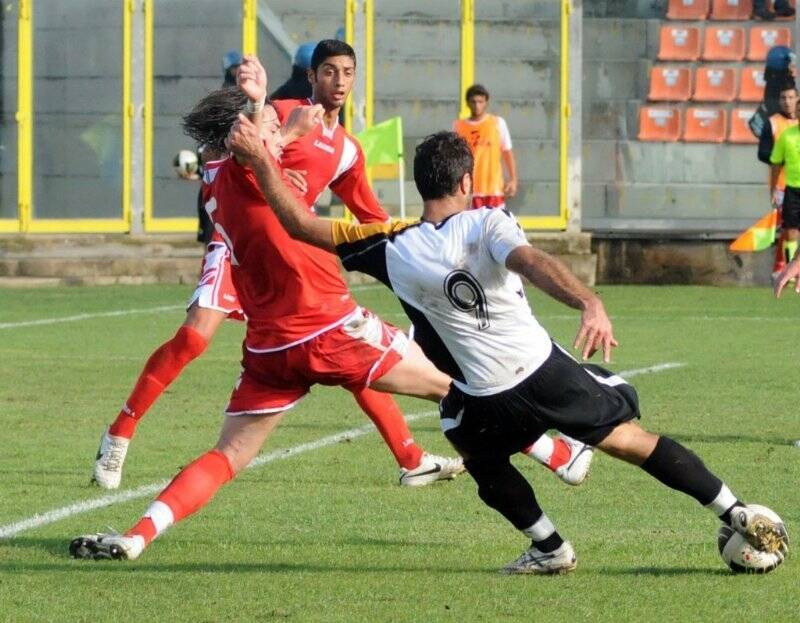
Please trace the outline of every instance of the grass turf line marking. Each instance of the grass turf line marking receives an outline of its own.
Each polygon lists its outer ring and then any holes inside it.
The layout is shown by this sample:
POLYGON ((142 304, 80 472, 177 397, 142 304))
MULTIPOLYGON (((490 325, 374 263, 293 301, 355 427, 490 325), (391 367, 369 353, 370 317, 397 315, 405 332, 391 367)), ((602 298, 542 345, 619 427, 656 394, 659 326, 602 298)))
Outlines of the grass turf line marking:
POLYGON ((138 314, 156 313, 161 312, 185 309, 184 305, 173 305, 148 308, 143 308, 80 314, 70 316, 40 319, 27 321, 0 323, 0 329, 8 329, 33 326, 48 325, 70 322, 75 322, 90 319, 105 317, 114 317, 138 314))
MULTIPOLYGON (((124 316, 138 314, 154 313, 186 309, 186 305, 172 305, 168 306, 161 306, 149 308, 144 308, 121 310, 116 310, 103 312, 79 314, 71 316, 48 318, 26 321, 0 323, 0 330, 35 326, 48 325, 86 320, 95 318, 124 316)), ((351 287, 349 291, 356 292, 370 290, 381 287, 381 284, 369 284, 351 287)))
MULTIPOLYGON (((94 510, 133 500, 151 496, 166 487, 170 478, 157 482, 91 500, 87 500, 49 511, 0 527, 0 539, 10 539, 25 531, 54 523, 62 519, 94 510)), ((342 441, 359 437, 375 431, 372 423, 288 448, 276 450, 256 457, 245 469, 256 468, 275 461, 289 458, 300 454, 336 444, 342 441)), ((629 378, 644 374, 654 373, 682 367, 687 364, 675 362, 668 362, 647 367, 617 372, 621 376, 629 378)), ((438 411, 426 411, 405 416, 406 421, 410 422, 436 414, 438 411)))

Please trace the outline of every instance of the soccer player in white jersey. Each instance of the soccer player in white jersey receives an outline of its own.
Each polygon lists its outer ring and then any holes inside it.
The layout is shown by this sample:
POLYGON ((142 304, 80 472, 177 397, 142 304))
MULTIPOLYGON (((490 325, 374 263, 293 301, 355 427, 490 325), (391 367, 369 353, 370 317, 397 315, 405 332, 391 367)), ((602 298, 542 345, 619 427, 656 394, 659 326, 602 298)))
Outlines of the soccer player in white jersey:
POLYGON ((477 482, 479 497, 531 540, 531 546, 502 570, 507 573, 564 573, 576 568, 576 554, 541 509, 530 485, 508 460, 511 454, 552 427, 641 468, 667 486, 691 496, 743 535, 759 550, 787 552, 786 537, 771 520, 743 504, 697 455, 672 439, 645 431, 634 421, 640 417, 637 394, 623 379, 599 366, 580 364, 552 340, 534 317, 524 295, 520 274, 558 301, 582 311, 581 324, 575 343, 586 359, 601 349, 606 362, 617 343, 602 302, 557 260, 531 246, 511 213, 484 208, 468 211, 473 158, 465 141, 450 131, 434 134, 417 147, 414 165, 415 182, 425 204, 421 221, 412 225, 397 223, 360 225, 337 222, 327 223, 309 217, 281 180, 279 166, 260 147, 254 125, 243 119, 235 125, 228 143, 240 161, 249 163, 269 204, 291 236, 338 254, 347 269, 369 273, 393 290, 414 323, 417 341, 430 360, 454 379, 449 392, 440 405, 442 431, 464 458, 466 468, 477 482))

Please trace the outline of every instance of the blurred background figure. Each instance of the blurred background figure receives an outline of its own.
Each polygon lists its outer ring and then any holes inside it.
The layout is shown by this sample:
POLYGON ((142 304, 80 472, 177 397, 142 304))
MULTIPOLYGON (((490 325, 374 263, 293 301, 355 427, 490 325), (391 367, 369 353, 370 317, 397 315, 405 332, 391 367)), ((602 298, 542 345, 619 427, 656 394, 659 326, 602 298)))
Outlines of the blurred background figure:
POLYGON ((777 17, 790 17, 795 14, 795 10, 790 4, 788 0, 775 0, 773 10, 770 10, 767 5, 767 0, 753 0, 753 16, 761 19, 767 21, 773 20, 777 17))
POLYGON ((472 208, 489 207, 505 208, 505 196, 512 197, 517 193, 517 175, 510 134, 505 119, 488 113, 489 92, 483 85, 475 84, 466 89, 465 99, 470 110, 470 118, 456 120, 453 125, 453 130, 467 141, 475 159, 473 177, 472 208), (507 180, 504 182, 502 165, 505 165, 507 180))
POLYGON ((223 86, 236 86, 236 71, 243 61, 241 53, 235 50, 230 50, 223 55, 222 63, 223 75, 223 86))
POLYGON ((310 98, 312 93, 312 88, 308 76, 308 69, 310 68, 312 56, 316 43, 310 42, 302 44, 298 47, 293 59, 292 72, 289 78, 271 94, 270 99, 274 100, 295 99, 303 99, 310 98))

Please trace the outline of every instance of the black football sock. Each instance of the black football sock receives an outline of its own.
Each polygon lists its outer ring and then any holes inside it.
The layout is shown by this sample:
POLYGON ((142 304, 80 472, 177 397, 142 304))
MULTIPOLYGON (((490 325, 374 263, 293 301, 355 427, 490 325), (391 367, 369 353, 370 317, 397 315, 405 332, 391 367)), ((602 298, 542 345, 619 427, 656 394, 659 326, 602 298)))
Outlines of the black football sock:
POLYGON ((731 508, 742 504, 723 482, 712 473, 708 469, 697 455, 680 444, 665 436, 661 436, 654 450, 640 467, 648 473, 667 486, 689 495, 708 508, 724 521, 729 523, 731 508))
POLYGON ((535 546, 542 552, 550 552, 560 547, 563 541, 548 518, 544 514, 535 497, 533 489, 521 473, 512 466, 508 457, 469 458, 463 463, 478 485, 478 493, 483 502, 500 513, 519 530, 531 538, 535 546))

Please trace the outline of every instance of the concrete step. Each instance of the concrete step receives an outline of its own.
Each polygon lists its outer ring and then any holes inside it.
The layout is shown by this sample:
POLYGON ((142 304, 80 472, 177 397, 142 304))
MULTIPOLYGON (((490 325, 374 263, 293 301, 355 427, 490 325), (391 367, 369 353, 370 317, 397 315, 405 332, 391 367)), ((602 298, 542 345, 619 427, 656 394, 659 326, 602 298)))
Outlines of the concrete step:
MULTIPOLYGON (((536 19, 557 19, 560 13, 560 4, 554 0, 482 0, 476 4, 476 20, 513 20, 536 19)), ((412 18, 421 17, 433 19, 449 19, 458 20, 460 15, 460 2, 456 0, 438 0, 434 2, 427 0, 393 0, 376 3, 375 11, 376 18, 412 18)), ((342 3, 325 0, 270 0, 269 5, 272 10, 279 15, 300 14, 343 18, 342 3)))
POLYGON ((652 143, 633 141, 603 141, 589 140, 584 143, 584 178, 591 181, 613 181, 619 183, 633 182, 647 184, 754 184, 764 186, 765 197, 768 172, 767 166, 756 159, 756 145, 664 143, 652 143))
MULTIPOLYGON (((31 287, 77 285, 99 285, 161 283, 195 284, 199 275, 201 248, 187 236, 108 236, 41 237, 15 236, 0 236, 0 287, 31 287)), ((585 283, 593 283, 596 258, 591 254, 589 234, 533 233, 528 236, 533 244, 561 258, 585 283)), ((355 273, 346 273, 346 280, 351 284, 372 283, 371 278, 355 273)))

